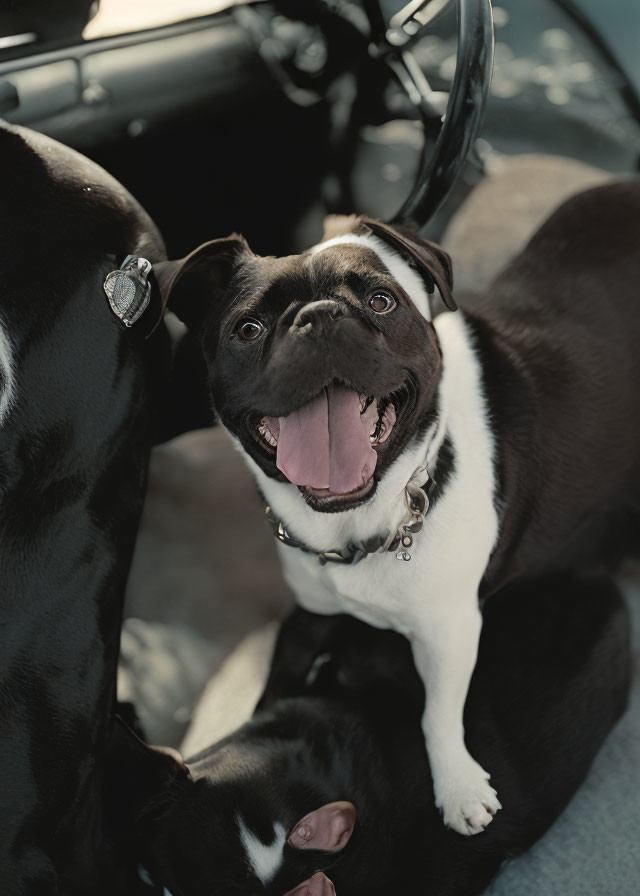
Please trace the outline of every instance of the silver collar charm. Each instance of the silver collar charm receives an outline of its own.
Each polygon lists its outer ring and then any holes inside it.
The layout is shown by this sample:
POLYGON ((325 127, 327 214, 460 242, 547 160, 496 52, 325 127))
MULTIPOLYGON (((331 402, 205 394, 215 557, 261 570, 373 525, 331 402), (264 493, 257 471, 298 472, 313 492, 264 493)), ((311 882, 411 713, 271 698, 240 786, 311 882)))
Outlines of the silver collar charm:
POLYGON ((148 278, 152 268, 151 264, 147 259, 129 254, 123 262, 119 270, 110 272, 105 279, 103 286, 113 312, 127 327, 131 327, 141 316, 149 304, 151 296, 151 284, 148 278))
POLYGON ((435 488, 436 483, 425 469, 426 481, 421 485, 417 485, 413 478, 404 489, 404 497, 407 513, 398 528, 395 535, 387 547, 388 551, 392 552, 397 550, 396 559, 406 561, 412 560, 410 550, 413 545, 413 536, 422 530, 424 523, 424 519, 430 507, 430 498, 435 488))
POLYGON ((406 510, 395 532, 385 531, 361 542, 349 542, 344 550, 316 551, 289 534, 284 525, 283 521, 276 517, 269 505, 265 507, 266 517, 276 539, 284 544, 317 556, 321 565, 328 563, 356 564, 369 555, 375 553, 394 553, 397 560, 406 562, 412 559, 411 550, 414 544, 414 536, 422 530, 437 484, 428 469, 436 467, 437 454, 445 438, 444 422, 442 417, 435 423, 435 428, 424 464, 415 470, 404 490, 404 501, 406 510))

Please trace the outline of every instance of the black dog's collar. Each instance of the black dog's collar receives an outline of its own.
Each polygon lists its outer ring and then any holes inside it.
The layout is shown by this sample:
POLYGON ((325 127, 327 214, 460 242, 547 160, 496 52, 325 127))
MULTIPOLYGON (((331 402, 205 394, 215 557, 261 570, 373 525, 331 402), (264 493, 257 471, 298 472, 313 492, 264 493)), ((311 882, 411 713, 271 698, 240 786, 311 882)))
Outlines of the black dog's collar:
POLYGON ((426 470, 427 481, 420 486, 413 485, 413 479, 406 485, 404 495, 407 514, 391 539, 389 530, 360 542, 349 542, 344 550, 315 551, 304 543, 292 537, 287 531, 282 520, 276 518, 269 505, 265 507, 266 518, 276 539, 284 544, 317 556, 321 565, 331 562, 352 565, 358 563, 370 554, 386 552, 396 552, 396 559, 407 561, 411 560, 410 550, 413 544, 413 536, 422 529, 436 485, 426 470))

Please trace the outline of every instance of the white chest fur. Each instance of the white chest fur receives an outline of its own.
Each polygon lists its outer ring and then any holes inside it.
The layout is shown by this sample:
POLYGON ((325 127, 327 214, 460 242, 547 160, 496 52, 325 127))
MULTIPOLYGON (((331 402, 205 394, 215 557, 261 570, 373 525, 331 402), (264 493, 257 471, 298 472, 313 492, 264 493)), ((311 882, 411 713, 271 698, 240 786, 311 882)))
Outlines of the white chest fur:
POLYGON ((415 442, 387 472, 373 500, 362 508, 337 514, 322 514, 309 509, 295 486, 271 481, 252 463, 261 488, 277 516, 283 520, 290 532, 316 550, 338 549, 352 540, 362 540, 386 529, 395 530, 405 512, 403 490, 415 469, 423 463, 432 438, 450 438, 454 452, 454 470, 441 497, 426 518, 423 530, 416 536, 411 561, 398 561, 393 552, 370 555, 354 566, 330 563, 322 567, 315 556, 281 544, 280 548, 285 576, 301 605, 312 612, 333 614, 345 611, 375 626, 392 628, 409 636, 434 602, 455 602, 455 592, 476 593, 498 533, 498 521, 494 503, 493 441, 481 387, 480 370, 463 316, 459 314, 441 314, 435 321, 443 356, 443 369, 438 398, 445 431, 429 431, 422 442, 415 442))

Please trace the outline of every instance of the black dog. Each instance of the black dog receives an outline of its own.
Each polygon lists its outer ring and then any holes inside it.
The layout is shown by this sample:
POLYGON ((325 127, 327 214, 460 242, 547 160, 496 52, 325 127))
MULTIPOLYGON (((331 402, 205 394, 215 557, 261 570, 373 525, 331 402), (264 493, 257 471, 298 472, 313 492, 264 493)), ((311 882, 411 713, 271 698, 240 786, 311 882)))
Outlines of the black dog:
POLYGON ((206 244, 182 261, 160 265, 159 277, 174 309, 197 334, 207 361, 214 406, 245 455, 265 497, 282 550, 285 577, 303 608, 320 613, 348 612, 373 625, 391 628, 409 637, 416 665, 428 693, 423 724, 437 803, 447 825, 466 835, 483 831, 501 805, 485 771, 466 749, 462 718, 481 627, 479 600, 519 577, 599 565, 608 554, 637 539, 640 484, 640 308, 636 295, 640 273, 640 182, 608 185, 576 196, 555 212, 485 294, 462 303, 464 311, 432 317, 430 294, 437 287, 448 308, 454 309, 450 260, 436 245, 368 218, 333 219, 323 241, 300 256, 257 258, 239 236, 206 244))
POLYGON ((490 766, 509 806, 481 837, 469 839, 444 828, 435 807, 421 727, 424 693, 405 638, 374 629, 349 617, 320 617, 298 609, 281 629, 268 683, 254 719, 236 733, 187 761, 188 768, 123 735, 114 755, 113 805, 114 830, 130 837, 134 863, 140 861, 155 884, 181 896, 284 896, 330 896, 332 879, 339 896, 377 896, 417 891, 428 896, 468 896, 482 891, 505 859, 530 846, 552 823, 581 782, 598 748, 625 707, 630 671, 627 613, 614 585, 605 577, 559 578, 496 596, 487 606, 479 656, 464 716, 471 747, 490 766), (127 828, 124 823, 126 802, 138 825, 127 828))
POLYGON ((123 596, 141 508, 166 349, 166 331, 145 342, 146 321, 160 313, 153 307, 129 330, 113 314, 103 288, 105 278, 131 252, 157 262, 165 256, 162 241, 148 216, 125 190, 96 165, 51 140, 19 128, 0 127, 3 181, 0 193, 0 458, 0 564, 2 587, 0 618, 0 891, 3 895, 118 892, 102 826, 102 772, 105 746, 111 726, 123 596))

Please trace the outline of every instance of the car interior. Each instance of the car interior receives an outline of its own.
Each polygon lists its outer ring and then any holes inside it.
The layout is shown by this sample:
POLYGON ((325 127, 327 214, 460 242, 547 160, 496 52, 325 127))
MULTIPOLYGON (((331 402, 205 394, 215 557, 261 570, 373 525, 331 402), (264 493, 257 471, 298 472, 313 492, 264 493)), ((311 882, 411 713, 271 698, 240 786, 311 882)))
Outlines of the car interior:
MULTIPOLYGON (((438 186, 421 194, 418 221, 424 236, 442 243, 455 258, 454 277, 459 289, 482 289, 564 194, 615 177, 634 177, 640 169, 640 4, 635 0, 496 0, 493 4, 463 0, 200 0, 133 3, 120 0, 25 0, 0 7, 0 117, 42 132, 90 157, 116 178, 140 201, 161 230, 169 258, 180 258, 202 242, 237 232, 262 256, 300 252, 319 239, 326 214, 356 212, 387 220, 426 182, 438 186), (492 36, 463 30, 480 8, 492 16, 492 36), (462 48, 476 67, 462 85, 462 48), (472 102, 452 114, 463 89, 472 102), (402 36, 389 52, 380 49, 394 33, 402 36), (505 215, 516 222, 506 234, 505 215)), ((133 701, 151 741, 190 751, 201 741, 223 735, 250 715, 267 668, 276 622, 291 604, 249 475, 208 412, 202 390, 176 431, 194 429, 154 449, 148 494, 128 589, 119 686, 121 699, 133 701), (196 708, 204 690, 207 713, 196 708)), ((637 669, 631 707, 577 798, 545 838, 497 878, 488 893, 567 892, 633 894, 630 882, 640 870, 636 835, 640 805, 624 801, 625 788, 639 772, 640 688, 637 669), (598 829, 596 818, 618 819, 598 829)), ((625 571, 623 585, 632 609, 636 658, 640 639, 640 589, 637 571, 625 571)), ((177 339, 183 327, 175 319, 168 326, 177 339)))

